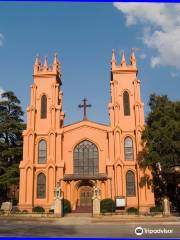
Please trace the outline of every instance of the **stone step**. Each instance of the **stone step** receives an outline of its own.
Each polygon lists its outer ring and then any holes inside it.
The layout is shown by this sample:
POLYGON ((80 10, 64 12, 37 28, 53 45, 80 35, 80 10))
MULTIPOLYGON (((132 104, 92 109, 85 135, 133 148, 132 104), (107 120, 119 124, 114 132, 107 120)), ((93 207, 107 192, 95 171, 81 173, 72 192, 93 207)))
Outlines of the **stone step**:
POLYGON ((72 212, 79 213, 91 213, 92 211, 92 206, 77 206, 76 210, 75 210, 72 212))
POLYGON ((82 219, 87 218, 91 218, 92 217, 92 213, 83 213, 71 212, 73 213, 69 213, 64 216, 70 218, 71 218, 75 219, 74 218, 78 217, 78 221, 80 217, 82 219))

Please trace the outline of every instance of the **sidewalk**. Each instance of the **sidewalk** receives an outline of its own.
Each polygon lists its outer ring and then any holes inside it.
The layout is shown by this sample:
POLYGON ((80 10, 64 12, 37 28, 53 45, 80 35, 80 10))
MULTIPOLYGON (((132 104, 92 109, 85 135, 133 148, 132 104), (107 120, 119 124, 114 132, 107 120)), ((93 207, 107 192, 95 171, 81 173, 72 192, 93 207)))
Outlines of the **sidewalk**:
POLYGON ((13 216, 0 216, 0 221, 5 221, 7 222, 12 221, 33 222, 39 222, 56 224, 69 225, 83 225, 105 223, 103 224, 110 223, 125 223, 129 224, 134 223, 141 223, 156 224, 154 223, 169 224, 180 225, 180 217, 171 216, 167 217, 161 216, 156 216, 126 215, 116 215, 102 216, 104 215, 92 217, 90 213, 71 213, 66 215, 62 218, 54 217, 41 217, 37 216, 35 217, 26 215, 22 216, 23 215, 13 216))
POLYGON ((150 216, 134 215, 136 216, 128 215, 114 215, 110 216, 101 216, 93 218, 93 222, 95 223, 100 222, 149 222, 147 223, 153 222, 151 223, 160 222, 173 222, 179 224, 180 224, 180 217, 172 216, 150 216))

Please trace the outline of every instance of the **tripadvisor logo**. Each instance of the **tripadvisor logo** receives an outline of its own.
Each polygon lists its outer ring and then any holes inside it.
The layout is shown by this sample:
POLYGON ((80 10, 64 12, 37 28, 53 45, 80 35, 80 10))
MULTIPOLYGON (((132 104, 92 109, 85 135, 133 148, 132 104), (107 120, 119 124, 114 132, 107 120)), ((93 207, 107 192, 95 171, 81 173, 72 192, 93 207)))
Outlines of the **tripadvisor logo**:
POLYGON ((136 227, 135 230, 135 234, 139 236, 143 234, 143 228, 141 227, 136 227))
POLYGON ((138 227, 136 227, 135 230, 135 234, 139 236, 143 234, 171 234, 173 233, 173 229, 159 228, 153 229, 138 227))

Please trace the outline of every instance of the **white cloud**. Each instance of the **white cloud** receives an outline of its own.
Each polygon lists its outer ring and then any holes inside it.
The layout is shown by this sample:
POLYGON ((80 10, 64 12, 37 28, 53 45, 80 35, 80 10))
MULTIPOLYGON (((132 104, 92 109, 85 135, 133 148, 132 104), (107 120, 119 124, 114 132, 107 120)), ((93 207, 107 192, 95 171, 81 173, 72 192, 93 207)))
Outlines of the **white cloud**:
POLYGON ((0 101, 2 99, 1 95, 4 91, 0 86, 0 101))
POLYGON ((170 72, 171 77, 174 78, 178 77, 180 75, 176 72, 170 72))
POLYGON ((158 65, 170 66, 174 66, 178 69, 180 69, 180 4, 176 4, 170 3, 171 4, 157 3, 114 3, 114 6, 123 13, 125 14, 126 18, 126 24, 128 27, 139 23, 143 25, 143 29, 141 38, 144 44, 148 47, 156 50, 156 54, 151 57, 151 66, 154 67, 158 65))
POLYGON ((139 56, 140 59, 144 60, 147 56, 145 53, 141 53, 139 56))
POLYGON ((3 44, 4 36, 1 32, 0 35, 0 48, 3 44))

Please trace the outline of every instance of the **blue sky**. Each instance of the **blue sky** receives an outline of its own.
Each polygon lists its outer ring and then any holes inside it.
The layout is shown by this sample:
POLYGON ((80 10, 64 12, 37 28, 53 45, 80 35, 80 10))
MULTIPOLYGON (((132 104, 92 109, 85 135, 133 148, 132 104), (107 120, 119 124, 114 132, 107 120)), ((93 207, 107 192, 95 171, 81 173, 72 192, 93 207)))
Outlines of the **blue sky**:
POLYGON ((138 77, 141 81, 141 95, 145 105, 145 112, 148 112, 147 102, 151 93, 166 94, 173 100, 179 100, 180 81, 179 77, 180 71, 180 21, 179 17, 180 5, 171 4, 171 10, 168 5, 161 4, 149 6, 141 5, 124 5, 120 3, 115 4, 111 3, 54 3, 47 2, 41 3, 7 3, 0 3, 0 89, 5 90, 13 90, 21 101, 24 112, 30 100, 30 86, 33 81, 32 75, 34 62, 36 53, 38 53, 43 57, 47 55, 51 63, 54 52, 58 52, 62 67, 63 97, 63 109, 66 114, 65 124, 68 124, 82 119, 82 110, 78 109, 78 105, 85 96, 93 106, 88 112, 88 119, 99 122, 108 123, 108 113, 107 106, 110 98, 109 93, 110 67, 111 53, 113 47, 119 55, 117 59, 120 59, 120 53, 124 48, 127 61, 129 61, 130 51, 132 47, 136 49, 136 54, 139 71, 138 77))

